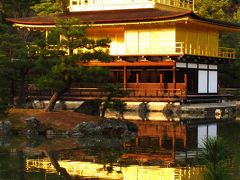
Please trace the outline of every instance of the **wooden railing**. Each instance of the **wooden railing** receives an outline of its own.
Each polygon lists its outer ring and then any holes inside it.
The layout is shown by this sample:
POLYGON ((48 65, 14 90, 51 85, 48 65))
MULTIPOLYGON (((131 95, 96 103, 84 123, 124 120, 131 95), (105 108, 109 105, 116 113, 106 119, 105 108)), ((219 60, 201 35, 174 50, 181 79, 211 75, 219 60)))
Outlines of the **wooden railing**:
MULTIPOLYGON (((142 56, 149 55, 185 55, 183 54, 213 57, 232 59, 236 59, 236 50, 233 48, 227 48, 223 47, 215 48, 211 48, 204 46, 193 46, 191 43, 189 44, 182 42, 154 42, 156 43, 152 43, 148 46, 142 44, 136 47, 128 45, 124 48, 125 47, 119 48, 114 46, 110 48, 110 55, 114 56, 129 55, 144 55, 142 56)), ((49 44, 48 50, 56 50, 56 46, 50 45, 49 44)), ((65 51, 67 55, 69 53, 67 49, 61 51, 65 51)), ((108 51, 108 49, 103 49, 103 51, 108 51)), ((78 53, 77 49, 73 52, 78 53)), ((37 48, 36 51, 38 53, 37 48)))
POLYGON ((218 56, 221 57, 233 59, 236 59, 236 50, 232 48, 226 48, 220 47, 218 50, 218 56))
POLYGON ((146 89, 140 88, 142 89, 127 89, 128 93, 128 97, 150 97, 155 98, 153 97, 160 98, 185 98, 186 96, 186 92, 180 89, 146 89))
POLYGON ((189 10, 194 10, 194 5, 193 0, 118 0, 120 1, 114 0, 109 0, 106 2, 105 0, 99 1, 87 0, 89 1, 81 0, 71 0, 70 3, 70 7, 71 9, 77 6, 78 7, 82 9, 87 8, 88 6, 92 7, 90 6, 96 7, 94 6, 101 8, 102 5, 103 7, 103 9, 107 7, 111 7, 114 8, 117 4, 120 9, 126 6, 127 5, 132 5, 134 8, 136 4, 146 4, 143 7, 147 6, 148 4, 150 5, 156 3, 169 6, 186 9, 189 10))
POLYGON ((161 4, 170 6, 174 7, 181 8, 194 11, 194 5, 193 0, 155 0, 155 2, 161 4))
MULTIPOLYGON (((149 42, 145 42, 145 44, 139 44, 137 47, 128 45, 125 48, 124 55, 134 55, 132 54, 140 55, 144 55, 161 54, 183 54, 184 50, 184 43, 182 42, 161 42, 149 43, 149 47, 145 45, 149 42)), ((110 49, 110 54, 113 55, 118 55, 122 53, 117 51, 119 50, 117 48, 115 49, 110 49)))
POLYGON ((153 42, 149 43, 147 42, 144 44, 140 44, 134 48, 135 46, 126 45, 125 50, 123 50, 119 51, 119 48, 115 47, 116 48, 110 48, 110 54, 115 56, 118 55, 170 55, 184 55, 182 54, 195 55, 204 56, 215 57, 232 59, 236 59, 236 50, 232 48, 218 47, 220 48, 211 48, 204 46, 196 46, 182 42, 157 42, 153 43, 153 42), (147 47, 146 44, 150 44, 147 47))
MULTIPOLYGON (((138 89, 132 88, 129 88, 125 89, 121 89, 121 90, 126 92, 126 96, 122 97, 115 96, 117 97, 115 98, 144 98, 142 97, 151 98, 178 98, 185 99, 186 97, 186 91, 185 91, 181 89, 150 89, 142 88, 138 89)), ((64 97, 73 98, 73 99, 84 98, 103 98, 107 96, 109 92, 104 92, 104 90, 99 88, 71 88, 69 91, 64 94, 64 97)), ((29 97, 40 98, 48 98, 54 93, 50 90, 40 90, 34 89, 36 90, 31 89, 33 90, 28 90, 28 95, 29 97)))

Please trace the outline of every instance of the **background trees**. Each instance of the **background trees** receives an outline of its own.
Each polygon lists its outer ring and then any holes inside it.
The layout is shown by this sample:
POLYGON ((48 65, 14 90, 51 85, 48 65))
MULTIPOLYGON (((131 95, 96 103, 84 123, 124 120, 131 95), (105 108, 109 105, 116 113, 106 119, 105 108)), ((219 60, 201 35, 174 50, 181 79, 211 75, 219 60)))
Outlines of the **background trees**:
POLYGON ((51 15, 59 13, 63 13, 69 10, 67 8, 69 1, 70 0, 41 0, 40 3, 35 4, 30 8, 35 11, 38 16, 51 15))
POLYGON ((29 73, 33 66, 33 60, 35 52, 32 54, 27 42, 18 34, 17 30, 9 26, 5 25, 0 25, 0 68, 1 78, 0 82, 1 82, 2 93, 4 101, 7 101, 7 105, 15 105, 20 106, 26 102, 26 98, 25 93, 27 83, 29 80, 29 73))
MULTIPOLYGON (((231 22, 240 23, 240 1, 238 0, 196 0, 196 8, 197 14, 203 17, 225 21, 231 22)), ((238 60, 233 63, 229 64, 223 64, 219 66, 219 79, 220 87, 240 87, 240 73, 239 68, 240 70, 240 64, 238 60)), ((220 36, 220 46, 224 47, 228 47, 235 48, 237 53, 237 58, 239 58, 240 56, 240 33, 231 33, 227 32, 229 33, 221 33, 220 36)))

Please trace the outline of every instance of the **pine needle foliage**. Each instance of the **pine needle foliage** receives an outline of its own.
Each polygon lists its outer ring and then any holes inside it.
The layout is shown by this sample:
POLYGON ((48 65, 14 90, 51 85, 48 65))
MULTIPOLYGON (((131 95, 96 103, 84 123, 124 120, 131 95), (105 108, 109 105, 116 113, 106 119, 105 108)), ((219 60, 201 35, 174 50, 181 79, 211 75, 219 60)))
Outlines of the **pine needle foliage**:
POLYGON ((204 147, 201 155, 203 162, 206 166, 206 170, 204 175, 204 179, 209 180, 230 180, 231 178, 230 174, 229 173, 229 168, 231 164, 231 159, 229 146, 227 142, 222 138, 220 137, 216 137, 218 138, 206 138, 203 143, 204 147))

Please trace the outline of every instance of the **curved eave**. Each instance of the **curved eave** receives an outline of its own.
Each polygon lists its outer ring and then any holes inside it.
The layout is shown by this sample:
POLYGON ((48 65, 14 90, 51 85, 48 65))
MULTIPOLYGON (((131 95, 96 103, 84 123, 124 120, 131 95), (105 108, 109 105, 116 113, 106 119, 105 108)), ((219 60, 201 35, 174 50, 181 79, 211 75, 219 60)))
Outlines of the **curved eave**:
POLYGON ((209 27, 209 26, 223 32, 239 32, 240 30, 240 24, 227 22, 211 19, 203 18, 195 14, 191 14, 190 16, 190 20, 189 21, 194 24, 199 25, 202 27, 209 27))
POLYGON ((73 18, 71 17, 79 18, 84 23, 92 24, 90 26, 100 26, 136 24, 145 24, 156 23, 171 22, 175 22, 183 20, 188 20, 188 22, 204 27, 209 27, 214 28, 219 31, 227 31, 233 32, 240 31, 240 24, 229 23, 216 20, 209 19, 203 18, 197 15, 190 11, 183 11, 179 12, 173 11, 169 11, 162 9, 156 9, 148 9, 140 10, 142 9, 124 10, 107 11, 89 12, 71 12, 63 14, 52 16, 39 17, 19 18, 7 18, 6 20, 11 23, 12 23, 16 26, 20 27, 35 28, 49 28, 55 26, 55 19, 59 18, 64 19, 73 18))

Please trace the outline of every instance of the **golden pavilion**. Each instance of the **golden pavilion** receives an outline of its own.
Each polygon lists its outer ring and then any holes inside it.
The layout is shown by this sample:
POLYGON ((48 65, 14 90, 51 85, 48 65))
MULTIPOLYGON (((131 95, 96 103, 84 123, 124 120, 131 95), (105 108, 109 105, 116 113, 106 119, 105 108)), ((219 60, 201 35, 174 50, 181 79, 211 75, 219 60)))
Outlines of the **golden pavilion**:
POLYGON ((70 0, 69 12, 52 16, 19 18, 8 18, 7 20, 18 27, 24 27, 30 29, 38 29, 46 31, 46 35, 50 28, 54 27, 56 18, 66 19, 69 18, 78 18, 84 23, 90 23, 87 33, 90 38, 97 39, 108 37, 111 39, 110 54, 112 58, 111 62, 90 61, 86 66, 94 66, 109 67, 111 74, 111 81, 114 83, 121 83, 123 89, 129 90, 129 96, 124 100, 135 101, 182 101, 193 98, 208 98, 212 100, 219 100, 220 96, 218 82, 218 64, 233 62, 236 58, 236 54, 235 49, 219 46, 219 35, 223 32, 236 32, 240 30, 240 26, 237 24, 204 18, 199 16, 194 13, 194 4, 193 0, 70 0))

